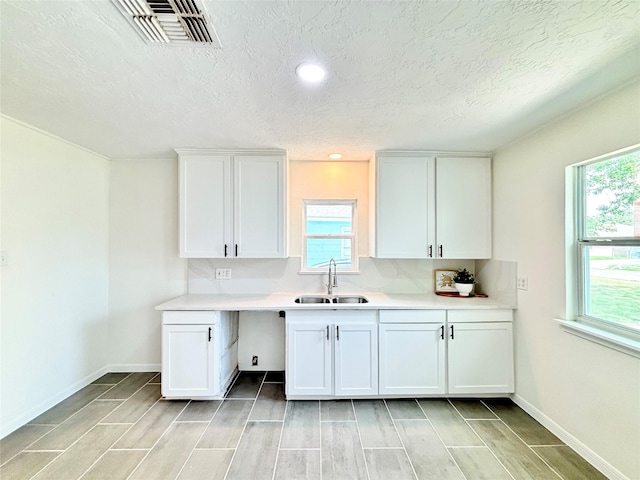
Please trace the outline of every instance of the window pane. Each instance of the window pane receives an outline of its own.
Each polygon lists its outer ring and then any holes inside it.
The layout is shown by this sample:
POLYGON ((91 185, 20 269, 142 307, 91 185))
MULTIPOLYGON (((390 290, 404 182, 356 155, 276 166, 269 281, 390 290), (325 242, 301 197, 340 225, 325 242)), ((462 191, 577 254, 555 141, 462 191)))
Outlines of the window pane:
POLYGON ((351 269, 351 239, 307 239, 307 253, 306 264, 308 268, 323 268, 328 267, 330 259, 333 258, 336 262, 337 269, 351 269))
POLYGON ((622 322, 640 330, 640 247, 620 246, 585 246, 585 313, 591 316, 617 322, 622 322))
POLYGON ((312 204, 306 204, 306 234, 341 234, 352 231, 352 205, 334 205, 312 204))
POLYGON ((627 155, 591 164, 585 166, 585 209, 586 217, 585 233, 587 238, 598 237, 627 237, 640 236, 640 152, 634 152, 627 155))

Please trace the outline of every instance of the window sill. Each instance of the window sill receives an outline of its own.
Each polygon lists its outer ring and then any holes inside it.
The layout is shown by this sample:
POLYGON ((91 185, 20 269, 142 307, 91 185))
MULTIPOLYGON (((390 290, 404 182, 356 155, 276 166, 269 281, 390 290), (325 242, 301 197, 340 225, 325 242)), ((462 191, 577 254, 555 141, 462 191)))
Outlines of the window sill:
POLYGON ((566 332, 615 350, 640 359, 640 341, 636 341, 583 324, 576 321, 570 321, 562 319, 554 319, 559 323, 561 328, 566 332))

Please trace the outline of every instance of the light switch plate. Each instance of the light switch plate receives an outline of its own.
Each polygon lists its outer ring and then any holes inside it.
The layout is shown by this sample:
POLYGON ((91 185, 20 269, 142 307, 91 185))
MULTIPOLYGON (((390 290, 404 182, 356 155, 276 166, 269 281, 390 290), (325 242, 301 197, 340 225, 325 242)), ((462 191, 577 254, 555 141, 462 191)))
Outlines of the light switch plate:
POLYGON ((517 280, 517 284, 516 282, 517 289, 522 290, 528 290, 528 278, 524 277, 518 277, 517 280))

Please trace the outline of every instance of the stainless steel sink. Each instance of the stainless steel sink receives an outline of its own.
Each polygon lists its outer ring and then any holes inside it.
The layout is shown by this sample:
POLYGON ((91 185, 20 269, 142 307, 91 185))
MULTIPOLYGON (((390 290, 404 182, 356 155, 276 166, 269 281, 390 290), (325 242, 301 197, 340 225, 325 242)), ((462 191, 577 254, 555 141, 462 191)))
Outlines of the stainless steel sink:
POLYGON ((333 302, 336 303, 368 303, 368 299, 366 297, 358 295, 345 295, 343 296, 336 296, 333 298, 333 302))
POLYGON ((331 303, 331 299, 327 296, 317 295, 303 295, 295 298, 295 303, 304 304, 318 304, 331 303))
POLYGON ((302 304, 325 304, 336 303, 340 304, 343 303, 347 304, 360 303, 358 304, 368 303, 368 299, 366 297, 359 295, 339 295, 335 296, 321 295, 303 295, 295 298, 295 303, 302 304))

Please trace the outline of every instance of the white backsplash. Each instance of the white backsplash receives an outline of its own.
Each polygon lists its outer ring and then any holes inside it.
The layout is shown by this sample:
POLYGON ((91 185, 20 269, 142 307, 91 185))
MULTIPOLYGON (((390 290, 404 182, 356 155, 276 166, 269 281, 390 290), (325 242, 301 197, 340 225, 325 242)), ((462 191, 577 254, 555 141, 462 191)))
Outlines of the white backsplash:
MULTIPOLYGON (((190 259, 188 263, 188 289, 190 294, 225 294, 312 293, 326 292, 327 274, 299 274, 301 262, 300 257, 291 257, 286 259, 190 259), (215 268, 232 268, 232 278, 228 280, 215 280, 215 268)), ((392 293, 424 293, 433 292, 433 269, 447 269, 466 268, 473 272, 475 263, 473 260, 437 260, 383 259, 360 257, 360 270, 359 274, 339 273, 337 293, 377 292, 392 293)))
POLYGON ((476 279, 482 292, 486 294, 491 298, 501 304, 517 308, 517 302, 516 288, 517 266, 516 262, 493 260, 476 260, 476 279))

